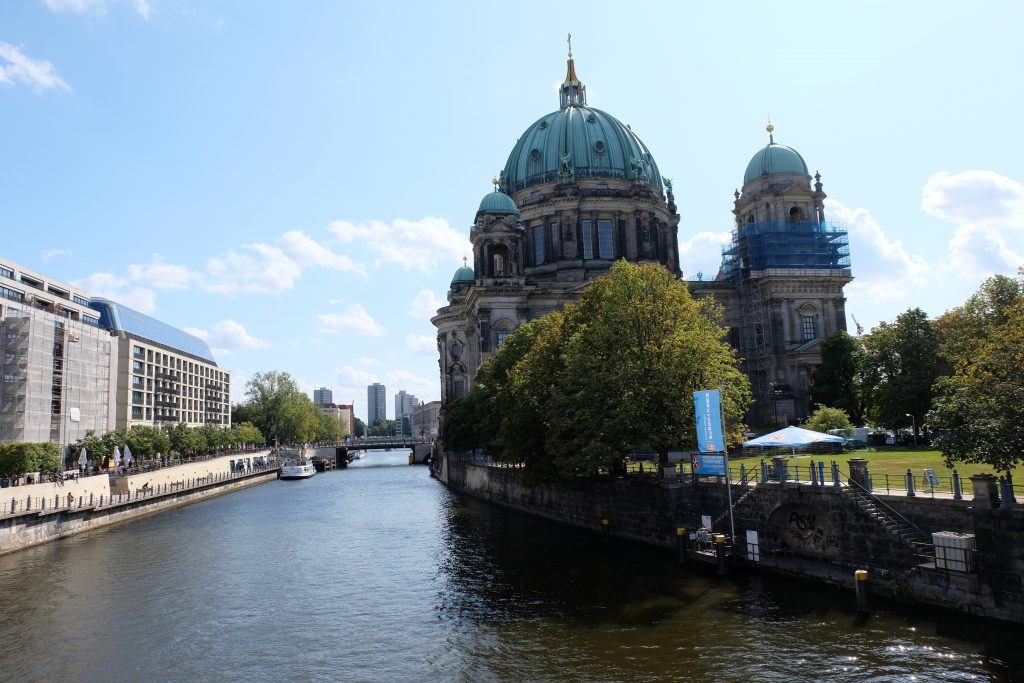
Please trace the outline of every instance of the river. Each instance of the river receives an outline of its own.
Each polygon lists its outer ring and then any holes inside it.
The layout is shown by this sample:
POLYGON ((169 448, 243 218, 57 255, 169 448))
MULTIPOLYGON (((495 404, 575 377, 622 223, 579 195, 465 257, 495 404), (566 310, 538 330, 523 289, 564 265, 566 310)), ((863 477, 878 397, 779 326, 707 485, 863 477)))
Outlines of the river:
POLYGON ((419 466, 408 467, 406 451, 370 453, 344 470, 324 473, 305 481, 274 481, 146 518, 0 557, 0 681, 613 681, 1024 681, 1021 631, 915 609, 881 605, 867 618, 857 618, 852 594, 763 576, 720 578, 702 568, 679 567, 671 553, 616 542, 491 506, 449 492, 419 466))

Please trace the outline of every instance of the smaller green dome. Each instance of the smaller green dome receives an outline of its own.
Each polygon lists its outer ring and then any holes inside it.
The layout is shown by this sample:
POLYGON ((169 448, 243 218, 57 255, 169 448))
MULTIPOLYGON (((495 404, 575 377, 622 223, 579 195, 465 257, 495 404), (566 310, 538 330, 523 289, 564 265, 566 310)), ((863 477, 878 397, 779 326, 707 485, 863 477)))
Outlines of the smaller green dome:
POLYGON ((478 213, 483 213, 501 215, 519 215, 519 209, 511 197, 497 190, 490 192, 481 200, 478 213))
POLYGON ((809 175, 807 166, 800 154, 790 147, 772 142, 764 148, 756 153, 750 161, 744 175, 744 184, 761 176, 782 173, 791 173, 809 175))
POLYGON ((452 278, 451 285, 471 283, 475 282, 475 273, 473 269, 465 265, 457 270, 452 278))

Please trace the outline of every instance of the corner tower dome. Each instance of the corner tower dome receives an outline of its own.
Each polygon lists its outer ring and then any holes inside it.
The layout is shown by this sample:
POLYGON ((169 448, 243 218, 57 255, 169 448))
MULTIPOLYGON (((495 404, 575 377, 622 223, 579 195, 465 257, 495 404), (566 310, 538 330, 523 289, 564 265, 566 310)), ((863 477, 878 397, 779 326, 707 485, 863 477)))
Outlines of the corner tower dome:
POLYGON ((586 88, 576 75, 570 45, 566 77, 560 88, 560 109, 537 120, 522 134, 510 154, 501 176, 501 189, 511 195, 530 186, 567 179, 605 179, 627 180, 648 185, 661 195, 663 186, 661 175, 649 150, 631 129, 606 112, 588 106, 586 102, 586 88))
POLYGON ((792 148, 785 145, 774 143, 773 134, 774 127, 770 122, 766 129, 769 134, 770 141, 766 147, 756 153, 751 159, 744 174, 744 183, 747 183, 761 176, 782 173, 789 173, 809 175, 807 165, 799 153, 792 148))
POLYGON ((519 215, 519 210, 512 198, 500 191, 497 187, 497 181, 495 181, 495 190, 487 194, 481 201, 477 212, 495 215, 519 215))

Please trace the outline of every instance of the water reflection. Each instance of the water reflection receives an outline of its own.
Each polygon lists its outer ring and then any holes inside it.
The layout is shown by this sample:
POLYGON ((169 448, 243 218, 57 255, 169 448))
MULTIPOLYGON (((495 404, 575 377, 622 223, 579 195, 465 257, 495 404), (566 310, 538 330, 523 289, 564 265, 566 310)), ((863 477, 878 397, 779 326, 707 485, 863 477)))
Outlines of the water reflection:
POLYGON ((670 553, 615 542, 451 494, 418 467, 406 467, 407 452, 369 454, 347 469, 296 482, 273 482, 138 521, 0 558, 4 680, 351 681, 776 681, 1009 680, 1024 667, 1015 645, 1021 633, 914 610, 880 610, 864 622, 856 619, 851 595, 763 576, 718 577, 701 569, 678 566, 670 553))

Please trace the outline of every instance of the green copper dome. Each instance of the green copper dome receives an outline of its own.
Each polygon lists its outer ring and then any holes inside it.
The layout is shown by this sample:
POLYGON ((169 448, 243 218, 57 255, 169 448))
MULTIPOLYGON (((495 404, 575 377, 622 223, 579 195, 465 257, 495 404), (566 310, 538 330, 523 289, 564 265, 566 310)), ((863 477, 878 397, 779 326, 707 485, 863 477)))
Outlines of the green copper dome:
POLYGON ((502 189, 510 194, 531 186, 563 179, 610 179, 629 180, 647 184, 660 194, 662 190, 662 178, 649 150, 630 128, 603 111, 587 106, 585 86, 577 79, 570 52, 567 75, 560 92, 561 108, 539 119, 526 130, 514 146, 502 173, 502 189))
POLYGON ((744 184, 761 176, 780 173, 791 173, 809 175, 807 166, 800 154, 795 150, 787 146, 772 142, 764 148, 756 153, 750 161, 744 175, 744 184))
POLYGON ((482 213, 502 215, 519 215, 519 210, 512 198, 502 192, 496 190, 487 194, 480 203, 478 213, 482 213))
POLYGON ((465 265, 457 270, 452 278, 451 285, 463 284, 475 282, 475 273, 473 269, 465 265))

